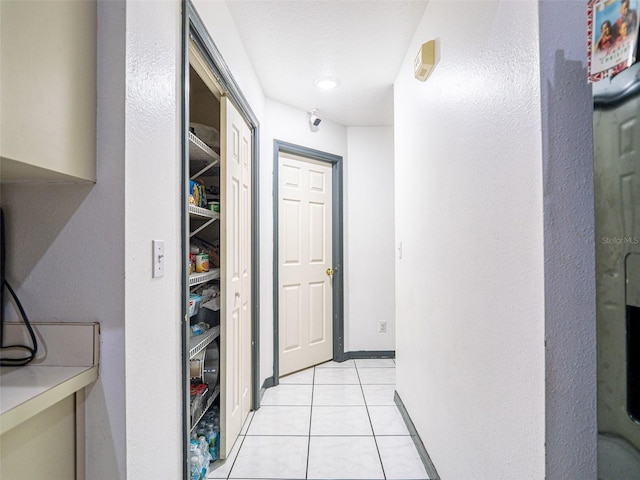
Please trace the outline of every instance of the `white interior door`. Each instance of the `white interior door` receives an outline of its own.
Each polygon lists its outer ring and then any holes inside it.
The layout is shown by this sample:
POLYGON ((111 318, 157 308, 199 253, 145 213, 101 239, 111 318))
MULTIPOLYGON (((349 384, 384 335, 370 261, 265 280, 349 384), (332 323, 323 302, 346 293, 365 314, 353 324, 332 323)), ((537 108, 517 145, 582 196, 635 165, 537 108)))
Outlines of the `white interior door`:
POLYGON ((333 354, 332 327, 332 189, 332 167, 326 163, 282 153, 279 157, 279 202, 278 206, 279 264, 279 375, 285 375, 331 359, 333 354))
POLYGON ((222 160, 221 165, 221 285, 223 304, 221 315, 221 439, 220 450, 222 459, 227 457, 251 407, 251 178, 251 132, 239 113, 227 98, 223 97, 221 101, 222 120, 221 145, 222 160))

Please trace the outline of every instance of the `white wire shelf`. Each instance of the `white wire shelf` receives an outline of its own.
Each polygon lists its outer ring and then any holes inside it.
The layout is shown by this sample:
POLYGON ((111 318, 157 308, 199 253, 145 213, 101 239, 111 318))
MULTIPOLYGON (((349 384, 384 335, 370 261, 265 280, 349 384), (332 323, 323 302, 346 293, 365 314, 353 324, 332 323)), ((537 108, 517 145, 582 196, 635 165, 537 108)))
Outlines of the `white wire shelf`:
POLYGON ((195 219, 206 219, 210 218, 217 219, 219 218, 219 212, 215 212, 211 210, 193 205, 194 204, 189 204, 189 210, 190 218, 195 219))
POLYGON ((197 285, 216 279, 220 277, 220 268, 214 268, 207 272, 199 273, 194 273, 189 276, 189 286, 193 286, 197 285))
POLYGON ((204 333, 200 335, 192 336, 189 340, 189 359, 191 359, 206 348, 210 344, 217 338, 219 337, 220 331, 220 326, 216 326, 211 328, 204 333))
POLYGON ((188 133, 189 141, 190 178, 194 179, 202 175, 207 171, 220 163, 220 156, 203 142, 195 135, 191 132, 188 133))
POLYGON ((188 208, 190 219, 197 221, 201 221, 205 222, 190 232, 190 237, 192 237, 210 225, 214 222, 219 219, 219 212, 217 212, 190 204, 189 203, 188 208))
POLYGON ((219 384, 214 390, 210 397, 208 398, 207 403, 200 414, 196 419, 193 419, 192 424, 190 429, 190 433, 192 432, 219 395, 220 391, 219 384))

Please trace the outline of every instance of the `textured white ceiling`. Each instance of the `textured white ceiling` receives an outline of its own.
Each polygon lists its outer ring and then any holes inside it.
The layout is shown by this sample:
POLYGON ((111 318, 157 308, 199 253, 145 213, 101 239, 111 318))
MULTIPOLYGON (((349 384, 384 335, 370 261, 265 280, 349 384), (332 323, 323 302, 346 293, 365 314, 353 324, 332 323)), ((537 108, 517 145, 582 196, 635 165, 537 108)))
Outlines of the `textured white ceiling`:
POLYGON ((418 23, 424 12, 427 1, 383 0, 266 0, 230 0, 228 5, 266 96, 277 101, 306 110, 318 108, 322 118, 348 126, 376 126, 393 124, 393 98, 392 85, 418 23), (340 84, 332 90, 324 91, 315 87, 315 81, 322 77, 334 77, 340 84))

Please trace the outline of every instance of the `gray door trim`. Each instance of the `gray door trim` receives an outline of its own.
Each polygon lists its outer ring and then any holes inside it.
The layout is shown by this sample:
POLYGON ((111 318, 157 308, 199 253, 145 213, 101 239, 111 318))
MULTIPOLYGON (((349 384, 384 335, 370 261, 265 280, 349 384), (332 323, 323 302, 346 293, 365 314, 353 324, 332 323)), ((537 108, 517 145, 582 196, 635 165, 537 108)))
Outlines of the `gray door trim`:
POLYGON ((279 153, 288 153, 315 160, 330 163, 332 167, 332 198, 333 236, 332 240, 333 252, 333 262, 335 273, 333 279, 333 360, 339 362, 346 360, 344 349, 344 295, 343 228, 343 157, 325 152, 278 140, 274 140, 274 174, 273 178, 274 204, 273 208, 274 228, 274 257, 273 286, 274 344, 273 385, 279 385, 279 287, 279 253, 278 249, 279 237, 278 233, 279 217, 278 213, 279 191, 279 153))
MULTIPOLYGON (((251 154, 252 164, 252 246, 252 279, 251 283, 252 303, 251 359, 252 381, 252 409, 257 410, 260 406, 259 361, 260 356, 259 345, 260 317, 258 308, 260 295, 259 249, 259 151, 260 127, 259 122, 248 101, 242 92, 194 6, 190 0, 182 0, 182 23, 183 27, 182 44, 182 70, 181 74, 182 88, 182 154, 183 170, 182 174, 184 218, 189 218, 186 209, 187 202, 186 181, 188 177, 188 169, 185 162, 188 157, 188 93, 187 89, 189 68, 188 51, 189 41, 193 40, 224 93, 238 110, 249 126, 252 136, 251 154)), ((184 465, 183 472, 184 478, 189 478, 189 452, 188 448, 189 430, 189 392, 186 387, 189 379, 188 365, 186 361, 188 349, 187 325, 183 325, 183 389, 183 447, 184 465)), ((183 258, 187 257, 188 235, 183 220, 182 235, 184 246, 183 258)), ((188 322, 186 307, 187 292, 183 292, 183 322, 188 322)), ((183 269, 182 285, 186 285, 186 269, 183 269)))
MULTIPOLYGON (((189 233, 186 224, 188 216, 187 209, 187 192, 186 183, 189 176, 188 160, 189 156, 187 127, 189 98, 187 89, 189 66, 188 44, 189 18, 188 10, 183 3, 182 14, 182 47, 181 84, 181 115, 180 119, 182 123, 181 136, 181 187, 182 215, 181 221, 182 257, 187 258, 186 248, 189 243, 189 233)), ((190 454, 189 448, 190 416, 190 393, 187 387, 190 381, 189 362, 187 362, 189 349, 188 345, 189 339, 187 332, 189 321, 187 309, 188 288, 183 287, 188 284, 186 268, 182 268, 181 278, 182 292, 181 330, 182 334, 181 344, 182 386, 182 443, 181 448, 183 460, 182 465, 182 476, 184 480, 190 478, 189 466, 190 454)))

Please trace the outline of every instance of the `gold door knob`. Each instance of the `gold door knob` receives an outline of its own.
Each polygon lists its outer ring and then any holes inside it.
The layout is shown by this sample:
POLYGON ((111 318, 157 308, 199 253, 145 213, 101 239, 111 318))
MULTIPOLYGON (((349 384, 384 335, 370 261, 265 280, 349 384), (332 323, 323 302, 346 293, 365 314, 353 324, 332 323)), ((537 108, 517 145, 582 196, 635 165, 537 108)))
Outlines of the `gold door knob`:
POLYGON ((331 277, 332 277, 334 273, 334 270, 332 268, 328 268, 326 271, 326 274, 331 277))

